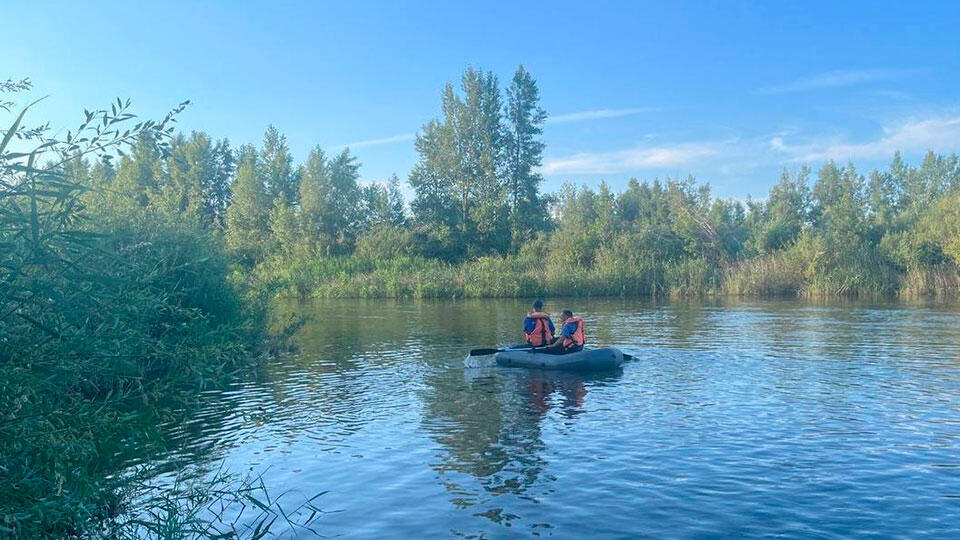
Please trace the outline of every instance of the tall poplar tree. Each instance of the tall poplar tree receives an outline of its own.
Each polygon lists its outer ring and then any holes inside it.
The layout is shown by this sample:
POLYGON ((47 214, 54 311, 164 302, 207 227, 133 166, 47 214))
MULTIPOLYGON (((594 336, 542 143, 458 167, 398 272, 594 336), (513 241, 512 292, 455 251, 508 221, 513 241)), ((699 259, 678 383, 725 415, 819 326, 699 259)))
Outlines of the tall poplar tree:
POLYGON ((303 234, 302 242, 310 253, 324 252, 332 242, 332 238, 327 237, 324 219, 333 209, 328 207, 328 194, 331 188, 326 156, 323 150, 318 146, 311 150, 305 163, 300 170, 300 177, 301 181, 299 189, 301 230, 303 234))
POLYGON ((349 149, 345 149, 328 162, 330 185, 327 207, 331 209, 324 220, 327 235, 333 238, 335 243, 333 247, 340 252, 350 252, 353 248, 359 226, 361 194, 358 184, 360 166, 355 157, 350 154, 349 149))
POLYGON ((235 161, 234 154, 227 139, 220 139, 213 147, 212 151, 210 176, 204 179, 202 186, 204 198, 203 203, 203 212, 206 219, 213 225, 221 229, 225 227, 225 214, 231 200, 231 183, 235 170, 235 161))
POLYGON ((505 252, 509 244, 509 209, 504 188, 504 178, 506 173, 502 97, 495 74, 471 68, 466 69, 461 79, 460 94, 455 91, 452 84, 447 84, 443 92, 441 107, 442 117, 425 125, 415 144, 420 159, 410 176, 410 183, 416 195, 411 206, 418 221, 435 234, 443 235, 453 229, 457 234, 456 244, 465 248, 465 254, 476 255, 492 252, 505 252))
POLYGON ((866 208, 866 198, 864 194, 864 179, 856 171, 852 163, 845 167, 838 167, 835 162, 831 161, 822 166, 812 192, 814 226, 825 243, 827 255, 838 259, 854 253, 861 244, 861 235, 864 231, 866 208))
POLYGON ((249 145, 240 149, 239 165, 232 191, 232 202, 226 213, 227 231, 227 242, 229 247, 239 252, 250 261, 256 261, 264 254, 263 246, 269 226, 269 215, 272 207, 257 169, 256 150, 249 145))
POLYGON ((116 197, 134 202, 139 206, 146 206, 149 200, 149 196, 159 189, 162 176, 160 153, 152 136, 144 134, 139 137, 130 154, 122 158, 113 184, 112 195, 110 199, 121 205, 126 201, 116 200, 116 197))
POLYGON ((429 229, 443 228, 448 229, 457 226, 457 197, 454 192, 453 182, 455 173, 454 167, 456 162, 450 126, 435 119, 428 122, 417 136, 414 145, 420 158, 410 173, 408 182, 414 192, 411 208, 415 219, 419 224, 429 229))
POLYGON ((387 201, 389 206, 390 224, 396 227, 401 227, 407 224, 407 218, 404 199, 403 195, 400 189, 400 181, 396 174, 393 174, 386 184, 387 194, 387 201))
POLYGON ((282 198, 288 206, 296 206, 299 193, 299 177, 293 166, 293 158, 291 154, 285 137, 271 124, 265 132, 263 144, 259 158, 259 171, 268 196, 271 201, 282 198))
POLYGON ((540 95, 535 79, 520 65, 515 73, 507 93, 506 128, 505 145, 506 149, 507 185, 509 192, 511 236, 511 250, 517 252, 520 246, 546 227, 548 216, 546 201, 541 197, 539 189, 543 177, 536 171, 541 165, 545 145, 542 140, 542 126, 548 115, 539 105, 540 95))
POLYGON ((403 199, 399 189, 399 180, 395 174, 385 183, 373 183, 362 188, 363 198, 362 210, 364 214, 361 220, 364 229, 374 229, 378 227, 401 227, 406 223, 406 219, 403 199))
POLYGON ((465 236, 468 242, 468 255, 480 255, 492 252, 504 254, 509 246, 509 209, 506 198, 505 181, 505 131, 503 125, 503 105, 497 77, 492 73, 468 68, 462 79, 463 98, 459 118, 459 141, 458 148, 462 149, 461 160, 464 182, 470 186, 471 207, 464 212, 464 223, 470 227, 465 236))
POLYGON ((300 172, 301 180, 299 192, 300 204, 300 217, 304 239, 311 251, 324 253, 329 255, 335 252, 346 252, 350 250, 358 232, 362 194, 357 184, 359 165, 347 149, 331 159, 327 158, 322 149, 318 147, 312 150, 300 172))

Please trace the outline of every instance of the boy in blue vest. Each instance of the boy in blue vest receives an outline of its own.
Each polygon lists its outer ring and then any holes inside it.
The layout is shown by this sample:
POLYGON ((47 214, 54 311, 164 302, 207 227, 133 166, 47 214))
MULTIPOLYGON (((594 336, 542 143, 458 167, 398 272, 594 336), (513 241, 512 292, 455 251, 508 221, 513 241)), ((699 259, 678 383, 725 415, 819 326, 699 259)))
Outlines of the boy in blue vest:
POLYGON ((561 319, 562 327, 560 336, 555 339, 550 345, 541 351, 550 354, 565 354, 582 350, 585 343, 585 326, 582 318, 574 316, 570 310, 564 310, 561 315, 561 319))
POLYGON ((524 319, 523 324, 523 330, 526 340, 527 345, 534 347, 541 347, 549 345, 554 340, 555 326, 548 314, 543 311, 543 301, 538 299, 533 302, 533 308, 524 319))

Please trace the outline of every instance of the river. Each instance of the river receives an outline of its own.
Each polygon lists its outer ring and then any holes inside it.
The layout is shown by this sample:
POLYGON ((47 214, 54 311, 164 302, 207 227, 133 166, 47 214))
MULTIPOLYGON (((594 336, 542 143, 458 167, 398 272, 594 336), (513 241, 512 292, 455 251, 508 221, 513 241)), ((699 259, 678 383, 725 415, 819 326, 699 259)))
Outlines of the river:
POLYGON ((581 375, 464 365, 468 349, 515 342, 527 302, 510 300, 442 302, 330 301, 279 306, 278 313, 311 316, 293 339, 301 352, 266 364, 257 379, 209 393, 193 421, 170 428, 180 447, 177 459, 221 463, 233 471, 261 473, 272 491, 323 495, 316 501, 325 511, 314 526, 325 537, 364 538, 805 538, 960 538, 960 309, 949 307, 852 303, 818 304, 797 301, 657 304, 635 300, 547 300, 547 310, 555 314, 567 306, 585 318, 591 343, 618 346, 638 358, 616 373, 581 375))

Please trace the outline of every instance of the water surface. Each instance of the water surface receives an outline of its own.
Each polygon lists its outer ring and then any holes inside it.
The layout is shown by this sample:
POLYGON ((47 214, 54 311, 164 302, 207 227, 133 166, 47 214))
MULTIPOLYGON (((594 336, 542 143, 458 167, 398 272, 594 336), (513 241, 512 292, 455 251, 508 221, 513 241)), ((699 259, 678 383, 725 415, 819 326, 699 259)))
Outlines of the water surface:
POLYGON ((282 310, 313 316, 295 337, 301 353, 266 366, 259 379, 208 396, 209 405, 189 424, 174 427, 183 459, 225 464, 235 471, 262 472, 272 491, 327 492, 318 501, 326 512, 315 525, 324 536, 358 538, 759 538, 960 538, 960 313, 955 308, 856 304, 818 305, 796 302, 659 305, 630 300, 550 301, 550 312, 569 307, 585 317, 591 342, 618 346, 639 357, 619 372, 588 376, 510 369, 464 367, 464 354, 469 348, 515 342, 526 302, 494 300, 458 302, 327 302, 282 306, 282 310))

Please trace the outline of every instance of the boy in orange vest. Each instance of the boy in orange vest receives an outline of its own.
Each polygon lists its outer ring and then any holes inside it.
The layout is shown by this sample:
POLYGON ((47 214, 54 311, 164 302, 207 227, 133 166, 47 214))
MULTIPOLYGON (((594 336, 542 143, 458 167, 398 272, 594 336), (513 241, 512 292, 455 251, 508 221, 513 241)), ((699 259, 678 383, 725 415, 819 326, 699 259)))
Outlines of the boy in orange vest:
POLYGON ((582 350, 585 343, 585 327, 583 319, 579 317, 575 317, 570 310, 564 310, 561 315, 562 330, 560 336, 554 340, 552 344, 542 351, 551 354, 563 354, 582 350))
POLYGON ((538 299, 533 302, 533 308, 524 319, 523 324, 523 329, 527 344, 532 347, 541 347, 549 345, 554 340, 555 328, 554 324, 547 313, 543 312, 543 301, 538 299))

